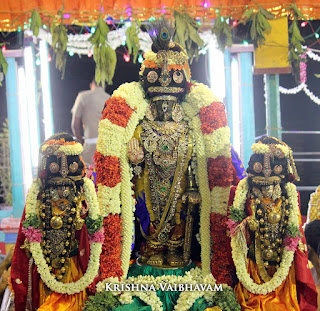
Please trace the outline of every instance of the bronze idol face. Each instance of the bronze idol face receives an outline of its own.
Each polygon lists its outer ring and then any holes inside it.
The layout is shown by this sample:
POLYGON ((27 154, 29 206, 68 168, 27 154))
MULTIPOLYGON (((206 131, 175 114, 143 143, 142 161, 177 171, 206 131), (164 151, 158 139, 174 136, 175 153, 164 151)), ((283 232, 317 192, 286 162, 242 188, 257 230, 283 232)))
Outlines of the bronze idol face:
POLYGON ((143 75, 142 80, 144 89, 148 94, 150 98, 163 95, 169 95, 178 98, 184 95, 187 81, 184 72, 181 70, 171 70, 165 71, 161 69, 152 69, 146 68, 143 75))

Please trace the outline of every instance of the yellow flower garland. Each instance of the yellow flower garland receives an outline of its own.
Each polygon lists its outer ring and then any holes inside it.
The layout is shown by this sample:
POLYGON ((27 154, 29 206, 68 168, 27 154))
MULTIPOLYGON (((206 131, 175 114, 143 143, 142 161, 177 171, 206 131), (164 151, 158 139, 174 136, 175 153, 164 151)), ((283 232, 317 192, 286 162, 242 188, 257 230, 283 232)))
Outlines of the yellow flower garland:
MULTIPOLYGON (((260 143, 254 143, 251 148, 254 153, 259 154, 264 154, 270 152, 269 145, 264 144, 260 143)), ((291 150, 290 147, 285 146, 280 144, 275 144, 275 147, 281 149, 283 152, 286 158, 288 158, 290 154, 291 150)))
MULTIPOLYGON (((30 242, 30 250, 35 262, 39 274, 44 283, 54 292, 71 295, 83 291, 91 284, 98 273, 100 262, 100 256, 102 248, 102 243, 92 243, 90 249, 90 257, 86 273, 78 281, 70 283, 64 284, 56 280, 50 271, 47 263, 44 257, 40 242, 30 242)), ((83 186, 87 203, 89 208, 89 217, 95 220, 100 214, 99 208, 93 182, 84 176, 84 186, 83 186)), ((35 179, 29 190, 26 203, 26 219, 34 215, 38 215, 37 204, 37 197, 40 190, 40 179, 35 179)))
MULTIPOLYGON (((200 229, 202 251, 201 256, 204 277, 210 273, 210 212, 226 213, 229 187, 225 190, 221 191, 219 196, 213 202, 210 198, 214 195, 210 193, 208 181, 207 164, 207 158, 220 156, 231 157, 230 146, 230 131, 228 127, 221 128, 211 134, 203 134, 201 130, 201 122, 198 115, 201 107, 206 106, 219 101, 212 93, 208 87, 200 83, 195 83, 191 88, 190 92, 186 97, 182 106, 191 128, 191 134, 195 143, 197 167, 196 171, 202 200, 201 204, 200 229)), ((113 96, 124 98, 133 111, 125 129, 120 131, 122 136, 117 143, 115 152, 112 150, 113 144, 108 141, 107 135, 114 130, 104 130, 104 125, 108 126, 108 121, 103 125, 99 126, 99 137, 97 145, 97 150, 105 155, 111 155, 118 156, 120 160, 121 170, 121 182, 120 187, 122 227, 122 251, 121 255, 123 275, 122 279, 126 278, 129 266, 133 231, 134 209, 134 205, 132 197, 131 178, 130 169, 127 158, 127 142, 132 138, 139 121, 143 118, 148 104, 145 98, 145 94, 140 84, 136 82, 122 84, 113 94, 113 96)), ((109 213, 118 213, 120 208, 120 203, 118 200, 119 194, 118 190, 98 185, 99 192, 102 189, 102 193, 98 195, 100 207, 105 216, 109 213), (111 196, 116 196, 112 203, 113 197, 111 196)))
MULTIPOLYGON (((64 145, 60 145, 59 149, 53 152, 55 153, 52 154, 56 155, 60 152, 64 152, 67 155, 79 155, 81 154, 83 150, 83 146, 79 143, 74 143, 76 144, 64 145)), ((47 147, 53 146, 54 145, 45 144, 43 146, 42 144, 41 150, 44 151, 48 148, 47 147)))
MULTIPOLYGON (((286 278, 293 261, 294 255, 294 251, 291 251, 284 248, 280 266, 270 280, 262 284, 256 284, 252 279, 247 271, 246 262, 248 249, 246 244, 246 240, 243 236, 243 227, 241 223, 236 230, 237 233, 231 238, 232 255, 236 270, 237 276, 239 280, 247 290, 255 294, 267 294, 279 287, 286 278)), ((288 200, 292 207, 290 211, 288 225, 299 226, 299 213, 298 198, 295 185, 291 183, 287 183, 285 186, 288 196, 288 200)), ((245 204, 249 187, 248 188, 247 177, 240 182, 236 191, 234 203, 233 207, 243 211, 245 207, 245 204)))

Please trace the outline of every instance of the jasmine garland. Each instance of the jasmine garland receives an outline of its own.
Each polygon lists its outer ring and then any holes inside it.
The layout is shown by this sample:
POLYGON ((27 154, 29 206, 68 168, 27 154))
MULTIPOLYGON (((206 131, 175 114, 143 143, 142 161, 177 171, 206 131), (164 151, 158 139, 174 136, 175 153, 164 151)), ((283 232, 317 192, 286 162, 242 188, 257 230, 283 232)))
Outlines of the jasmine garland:
POLYGON ((123 292, 128 291, 155 291, 159 290, 164 291, 177 291, 181 292, 190 291, 223 291, 222 284, 216 285, 218 284, 211 285, 213 284, 197 284, 199 283, 194 284, 192 283, 188 284, 180 283, 171 284, 165 283, 146 284, 132 283, 131 284, 127 283, 115 284, 117 283, 106 283, 106 291, 119 291, 123 292))

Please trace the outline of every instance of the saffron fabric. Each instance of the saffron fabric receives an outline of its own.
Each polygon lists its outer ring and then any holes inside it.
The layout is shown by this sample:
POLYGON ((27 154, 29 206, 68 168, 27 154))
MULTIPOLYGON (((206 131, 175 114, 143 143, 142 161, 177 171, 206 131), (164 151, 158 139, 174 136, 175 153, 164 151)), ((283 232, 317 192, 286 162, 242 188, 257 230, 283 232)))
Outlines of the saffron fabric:
MULTIPOLYGON (((40 280, 40 287, 39 285, 40 293, 40 308, 37 309, 37 311, 77 311, 81 310, 84 305, 86 298, 86 292, 85 290, 79 293, 71 295, 61 294, 53 292, 48 295, 47 296, 46 287, 42 280, 40 280)), ((75 282, 80 279, 83 275, 79 264, 76 255, 70 259, 70 265, 68 268, 68 272, 65 281, 62 283, 68 283, 75 282)))
MULTIPOLYGON (((257 5, 251 0, 185 0, 129 0, 64 0, 0 0, 0 31, 16 31, 20 26, 23 30, 24 22, 28 25, 32 10, 36 9, 40 12, 43 19, 48 24, 52 18, 57 17, 58 11, 62 9, 64 2, 64 24, 95 25, 101 11, 104 18, 110 16, 116 19, 125 19, 131 17, 136 19, 144 20, 163 15, 172 15, 174 10, 186 12, 194 17, 215 18, 217 14, 216 10, 220 11, 222 16, 230 16, 234 19, 240 19, 244 11, 248 8, 257 8, 257 5)), ((320 19, 320 6, 318 1, 310 0, 295 0, 297 6, 308 19, 320 19)), ((264 0, 259 2, 263 7, 272 11, 277 17, 287 15, 285 9, 293 3, 293 0, 287 1, 264 0)))
MULTIPOLYGON (((241 305, 242 311, 249 311, 253 310, 258 311, 282 311, 286 310, 295 311, 300 311, 297 295, 294 264, 293 264, 290 269, 289 273, 287 277, 281 285, 275 291, 265 295, 256 295, 248 291, 240 282, 236 285, 235 290, 238 301, 241 305)), ((247 269, 255 283, 259 284, 263 283, 258 271, 257 265, 250 258, 248 261, 248 267, 247 269)))

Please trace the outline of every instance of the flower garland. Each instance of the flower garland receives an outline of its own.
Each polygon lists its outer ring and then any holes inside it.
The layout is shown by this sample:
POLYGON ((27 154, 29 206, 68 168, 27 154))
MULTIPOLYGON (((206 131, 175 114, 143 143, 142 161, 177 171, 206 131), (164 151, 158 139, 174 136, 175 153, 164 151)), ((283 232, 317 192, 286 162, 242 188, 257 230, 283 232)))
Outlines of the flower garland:
POLYGON ((145 93, 139 82, 133 82, 121 85, 118 89, 114 91, 113 95, 106 103, 103 113, 103 118, 99 124, 99 133, 95 158, 97 170, 97 176, 96 183, 98 187, 98 198, 101 211, 105 219, 104 223, 105 231, 105 240, 101 257, 103 262, 101 270, 102 272, 102 278, 113 276, 121 277, 125 279, 128 271, 130 259, 133 232, 134 228, 133 224, 134 216, 134 199, 132 195, 132 191, 131 178, 132 174, 127 159, 127 143, 132 137, 135 129, 139 122, 143 117, 148 103, 145 99, 145 93), (107 238, 108 232, 117 237, 111 241, 107 238), (112 224, 117 220, 117 225, 112 224))
POLYGON ((227 170, 226 176, 227 182, 223 178, 216 182, 214 181, 218 174, 222 176, 226 167, 230 167, 229 159, 231 158, 230 139, 230 130, 226 125, 226 119, 224 107, 207 86, 200 83, 193 84, 182 105, 186 118, 190 125, 191 131, 191 135, 195 144, 195 162, 196 180, 198 184, 201 197, 200 232, 201 240, 201 258, 203 275, 210 275, 210 249, 211 245, 210 232, 210 216, 211 212, 226 214, 230 187, 231 183, 228 173, 232 175, 231 170, 227 170), (218 161, 221 166, 220 170, 215 171, 214 166, 218 161), (221 195, 215 196, 217 191, 221 195), (214 196, 215 200, 210 199, 214 196), (226 191, 221 189, 227 189, 226 191), (218 190, 214 189, 221 188, 218 190))
MULTIPOLYGON (((106 106, 107 112, 103 112, 105 117, 99 124, 99 136, 97 146, 97 181, 98 189, 102 191, 98 195, 100 207, 106 217, 119 213, 121 203, 122 234, 122 247, 121 256, 123 275, 121 279, 125 279, 128 271, 132 240, 134 213, 133 215, 134 203, 132 191, 130 167, 127 158, 127 143, 133 136, 134 131, 139 122, 143 117, 148 104, 143 89, 139 83, 134 82, 121 85, 113 94, 113 99, 107 101, 106 106), (117 176, 116 182, 107 181, 106 170, 116 170, 107 175, 112 176, 111 180, 115 180, 113 176, 117 176), (112 155, 118 165, 104 165, 105 161, 110 161, 112 155), (116 101, 121 104, 121 111, 117 112, 113 107, 116 101), (111 135, 117 135, 118 142, 113 143, 109 141, 111 135), (121 134, 117 134, 117 130, 122 127, 121 134), (125 111, 126 104, 131 113, 125 111), (121 121, 116 117, 121 116, 121 121), (108 108, 108 104, 113 106, 108 108)), ((182 106, 190 126, 191 135, 195 144, 196 174, 202 200, 201 204, 200 227, 202 250, 201 254, 203 271, 203 275, 210 275, 210 213, 216 209, 226 214, 228 197, 231 182, 230 175, 232 175, 230 163, 230 131, 226 124, 226 119, 224 107, 212 93, 208 87, 200 83, 192 84, 182 106), (211 189, 208 182, 208 172, 214 172, 213 166, 218 162, 222 165, 221 170, 210 175, 211 189), (211 191, 215 192, 216 187, 222 190, 212 206, 211 191), (222 174, 225 169, 227 173, 221 181, 214 183, 213 179, 222 174), (215 119, 211 124, 210 117, 216 112, 215 119), (200 114, 204 124, 202 125, 200 114)), ((145 58, 149 60, 152 55, 145 58)))
MULTIPOLYGON (((161 288, 160 284, 165 284, 174 288, 178 284, 210 284, 213 289, 215 287, 216 281, 212 275, 210 274, 204 277, 200 268, 194 268, 186 272, 184 276, 168 275, 164 275, 156 277, 152 275, 139 276, 135 277, 130 277, 120 282, 123 284, 130 284, 150 286, 152 284, 156 290, 160 290, 161 288)), ((123 304, 129 304, 133 302, 132 297, 137 296, 146 303, 151 306, 152 310, 162 310, 162 303, 154 291, 145 292, 147 291, 127 291, 125 292, 113 292, 114 295, 120 295, 119 301, 123 304)), ((181 292, 174 309, 179 311, 184 310, 189 310, 197 299, 203 297, 209 302, 211 303, 216 293, 215 291, 195 291, 191 292, 187 291, 188 292, 181 292)), ((116 278, 109 278, 101 282, 97 286, 97 292, 103 292, 107 283, 112 283, 119 284, 119 280, 116 278)), ((227 285, 222 285, 223 289, 231 291, 233 295, 232 288, 227 285)))
POLYGON ((62 139, 63 140, 53 140, 46 143, 42 145, 41 150, 44 152, 46 149, 54 144, 60 145, 59 149, 58 150, 54 150, 54 153, 52 154, 56 155, 60 152, 64 152, 67 155, 79 155, 81 154, 83 150, 83 146, 79 143, 73 142, 69 142, 69 144, 62 139))
MULTIPOLYGON (((90 257, 87 269, 82 278, 75 282, 64 284, 56 280, 50 271, 47 263, 44 257, 42 249, 40 244, 41 240, 27 234, 26 237, 30 236, 30 250, 34 259, 39 274, 44 283, 54 292, 71 295, 82 291, 91 284, 98 273, 99 267, 99 259, 102 248, 101 242, 92 242, 90 249, 90 257)), ((23 225, 28 225, 29 221, 38 216, 38 204, 37 199, 40 189, 40 179, 35 179, 28 194, 26 204, 26 220, 23 225)), ((86 200, 89 208, 89 212, 88 217, 95 221, 99 219, 100 214, 94 186, 91 180, 85 177, 84 180, 84 188, 86 200)), ((29 227, 26 229, 29 233, 39 228, 29 227)), ((100 228, 96 228, 97 233, 100 228)))
MULTIPOLYGON (((261 143, 254 143, 251 148, 253 152, 253 153, 260 154, 266 154, 266 153, 270 152, 269 145, 268 145, 261 143)), ((287 159, 290 156, 291 150, 289 147, 279 144, 275 144, 275 148, 277 148, 281 149, 287 159)))
MULTIPOLYGON (((236 270, 237 276, 239 280, 247 290, 255 294, 267 294, 273 291, 280 286, 287 276, 293 260, 295 250, 291 250, 285 247, 283 251, 282 260, 278 269, 270 280, 262 284, 255 284, 247 271, 246 264, 247 253, 248 249, 243 234, 244 227, 241 222, 235 230, 236 232, 231 238, 232 255, 236 270)), ((288 222, 288 226, 299 228, 299 212, 298 199, 295 185, 291 183, 287 183, 285 186, 290 206, 290 213, 288 222)), ((238 215, 244 212, 248 191, 247 177, 246 179, 241 180, 236 191, 235 198, 233 206, 233 210, 238 210, 238 215)), ((237 214, 234 211, 233 214, 237 214)))

